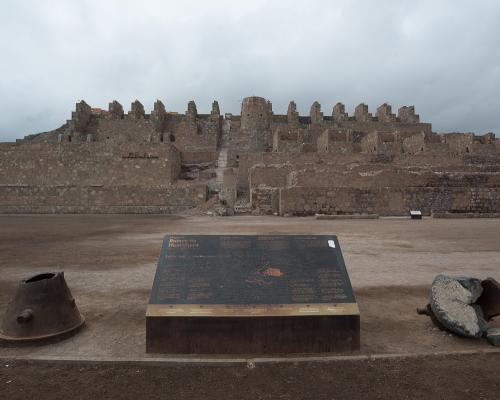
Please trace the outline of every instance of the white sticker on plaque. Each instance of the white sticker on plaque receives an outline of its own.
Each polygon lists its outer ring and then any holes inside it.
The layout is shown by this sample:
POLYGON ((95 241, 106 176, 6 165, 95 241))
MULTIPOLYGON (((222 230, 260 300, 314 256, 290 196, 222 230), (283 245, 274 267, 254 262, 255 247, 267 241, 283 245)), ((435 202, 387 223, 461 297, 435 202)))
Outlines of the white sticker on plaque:
POLYGON ((334 240, 328 240, 328 243, 329 247, 335 248, 335 244, 334 240))

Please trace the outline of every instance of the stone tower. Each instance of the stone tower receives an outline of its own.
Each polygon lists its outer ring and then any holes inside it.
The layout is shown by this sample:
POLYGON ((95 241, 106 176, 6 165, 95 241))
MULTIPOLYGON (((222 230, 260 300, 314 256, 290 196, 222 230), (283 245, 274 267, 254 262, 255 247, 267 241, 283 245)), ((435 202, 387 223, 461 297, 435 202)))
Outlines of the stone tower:
POLYGON ((241 133, 248 138, 249 151, 258 152, 262 152, 270 150, 272 146, 272 138, 270 126, 271 125, 272 109, 272 104, 264 98, 252 96, 243 99, 241 111, 241 133))

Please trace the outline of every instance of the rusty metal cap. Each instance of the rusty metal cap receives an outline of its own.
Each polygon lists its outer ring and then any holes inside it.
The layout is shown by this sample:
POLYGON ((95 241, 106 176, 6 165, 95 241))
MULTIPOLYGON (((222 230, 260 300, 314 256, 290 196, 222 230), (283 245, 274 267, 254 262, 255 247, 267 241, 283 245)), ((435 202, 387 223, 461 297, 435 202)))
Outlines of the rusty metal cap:
POLYGON ((477 302, 478 305, 483 309, 484 317, 487 321, 496 316, 500 315, 500 283, 490 277, 481 282, 483 289, 483 291, 477 302))
POLYGON ((28 341, 49 338, 68 333, 80 327, 84 322, 84 317, 79 311, 64 278, 64 272, 44 273, 33 276, 20 282, 14 298, 9 304, 0 327, 0 339, 11 341, 28 341))

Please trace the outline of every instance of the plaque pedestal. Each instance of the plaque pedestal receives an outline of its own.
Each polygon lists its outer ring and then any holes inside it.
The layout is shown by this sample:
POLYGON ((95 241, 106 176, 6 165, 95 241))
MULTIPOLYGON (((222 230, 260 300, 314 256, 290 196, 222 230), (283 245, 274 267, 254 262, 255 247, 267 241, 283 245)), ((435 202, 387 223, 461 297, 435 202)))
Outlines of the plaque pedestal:
POLYGON ((360 344, 360 316, 336 236, 323 236, 229 236, 205 235, 165 236, 146 316, 146 352, 151 353, 192 354, 265 354, 334 352, 357 350, 360 344))

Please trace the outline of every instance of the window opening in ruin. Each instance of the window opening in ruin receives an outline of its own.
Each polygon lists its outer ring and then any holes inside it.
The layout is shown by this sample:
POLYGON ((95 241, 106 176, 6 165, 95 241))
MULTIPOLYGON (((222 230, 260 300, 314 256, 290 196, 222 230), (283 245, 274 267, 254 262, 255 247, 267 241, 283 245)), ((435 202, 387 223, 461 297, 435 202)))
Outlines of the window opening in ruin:
POLYGON ((34 276, 27 280, 26 279, 26 283, 30 283, 53 278, 56 275, 53 273, 43 273, 34 276))
POLYGON ((70 136, 68 136, 68 141, 71 142, 72 137, 70 136))
POLYGON ((469 153, 469 147, 466 147, 466 152, 469 153))
POLYGON ((164 143, 162 142, 164 142, 164 137, 162 133, 160 136, 160 142, 164 143))
POLYGON ((175 136, 172 134, 170 134, 169 137, 170 142, 175 142, 175 136))

